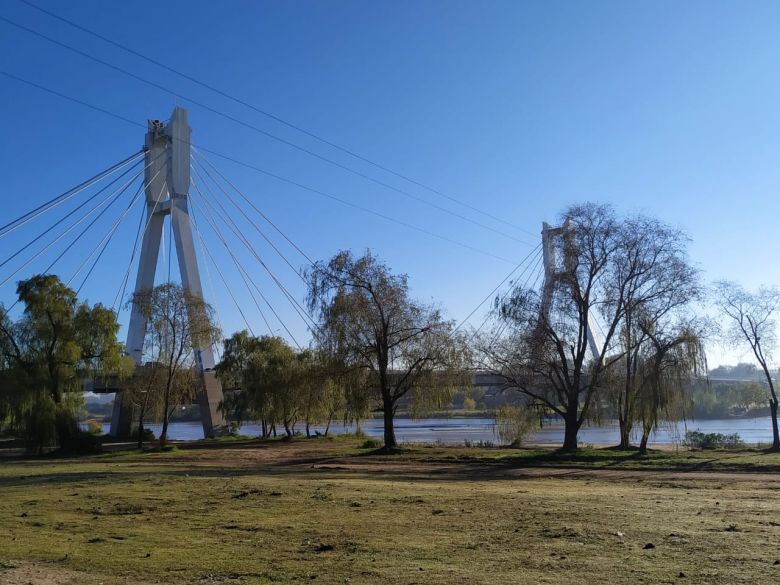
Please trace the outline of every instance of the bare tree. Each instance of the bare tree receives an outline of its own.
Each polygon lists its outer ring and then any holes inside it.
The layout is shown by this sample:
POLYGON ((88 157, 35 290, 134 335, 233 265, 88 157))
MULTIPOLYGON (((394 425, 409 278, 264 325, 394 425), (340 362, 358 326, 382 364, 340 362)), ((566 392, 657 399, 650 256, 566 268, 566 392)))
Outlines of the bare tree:
MULTIPOLYGON (((619 448, 629 449, 632 429, 637 416, 637 405, 651 382, 645 376, 653 378, 656 374, 650 364, 656 360, 658 352, 668 354, 664 344, 671 343, 675 348, 679 341, 691 349, 701 346, 701 340, 697 333, 703 332, 702 324, 691 322, 686 314, 692 303, 700 299, 702 294, 698 271, 689 264, 686 251, 688 239, 683 233, 664 224, 656 219, 635 215, 620 222, 618 241, 605 282, 606 298, 599 311, 609 317, 622 314, 619 332, 610 351, 614 354, 622 356, 609 373, 606 394, 617 414, 620 432, 619 448)), ((688 374, 698 373, 698 361, 686 363, 692 367, 688 374)), ((678 375, 684 376, 684 369, 678 369, 678 375)), ((680 391, 685 393, 685 387, 680 385, 680 391)), ((650 403, 644 402, 645 410, 650 403)), ((662 413, 655 413, 654 418, 662 413)))
POLYGON ((565 424, 563 450, 577 449, 579 428, 590 415, 603 373, 621 356, 607 356, 624 312, 623 299, 606 285, 620 241, 620 225, 611 206, 584 204, 567 208, 562 217, 568 226, 564 241, 566 261, 565 271, 557 286, 551 303, 546 299, 543 291, 517 286, 496 305, 497 329, 479 342, 478 348, 483 357, 483 366, 503 379, 505 388, 523 393, 532 402, 547 408, 561 417, 565 424), (588 338, 589 316, 599 308, 606 320, 606 332, 598 350, 605 359, 592 359, 588 338))
POLYGON ((654 330, 657 322, 670 319, 698 295, 698 276, 685 257, 685 236, 654 219, 641 216, 618 218, 611 206, 586 203, 569 207, 561 216, 565 226, 562 238, 564 264, 561 276, 545 290, 517 286, 496 304, 497 327, 479 343, 485 366, 503 379, 505 388, 519 391, 532 403, 548 409, 561 417, 565 424, 563 450, 576 450, 579 429, 586 420, 598 420, 605 411, 610 396, 615 398, 621 426, 621 444, 627 446, 635 415, 642 348, 651 342, 640 323, 654 330), (602 325, 600 339, 589 341, 589 331, 597 315, 602 325), (624 369, 623 387, 614 392, 617 367, 624 369), (595 360, 591 350, 591 345, 597 345, 595 360), (553 292, 551 301, 545 293, 553 292))
POLYGON ((412 408, 420 412, 449 398, 454 388, 463 384, 468 378, 465 374, 465 345, 454 333, 453 323, 444 319, 438 309, 418 303, 410 298, 407 275, 396 275, 369 252, 359 258, 343 250, 326 263, 318 263, 308 274, 309 287, 308 306, 319 315, 320 324, 316 332, 316 340, 320 347, 341 359, 347 368, 360 368, 370 373, 365 393, 378 392, 376 397, 384 416, 384 443, 387 450, 397 449, 394 420, 400 399, 411 398, 412 408))
POLYGON ((778 429, 778 399, 771 373, 771 364, 777 340, 775 316, 780 306, 780 290, 774 287, 762 287, 752 294, 736 283, 727 281, 721 281, 714 284, 714 301, 722 315, 728 319, 730 325, 722 330, 723 339, 729 342, 749 346, 765 377, 769 391, 769 404, 772 422, 773 438, 772 450, 780 450, 780 433, 778 429))
POLYGON ((133 376, 124 384, 120 399, 128 406, 132 405, 138 407, 137 448, 142 449, 145 431, 144 426, 144 421, 147 416, 159 414, 167 375, 162 364, 158 362, 152 362, 135 369, 133 376))
POLYGON ((144 356, 146 361, 159 364, 163 370, 162 381, 163 385, 161 405, 162 423, 160 441, 165 443, 171 414, 177 405, 190 402, 198 391, 196 371, 197 361, 196 348, 209 346, 217 342, 221 336, 220 330, 213 323, 213 309, 201 298, 191 294, 177 283, 166 283, 147 291, 135 293, 131 302, 137 307, 148 323, 144 343, 144 356))

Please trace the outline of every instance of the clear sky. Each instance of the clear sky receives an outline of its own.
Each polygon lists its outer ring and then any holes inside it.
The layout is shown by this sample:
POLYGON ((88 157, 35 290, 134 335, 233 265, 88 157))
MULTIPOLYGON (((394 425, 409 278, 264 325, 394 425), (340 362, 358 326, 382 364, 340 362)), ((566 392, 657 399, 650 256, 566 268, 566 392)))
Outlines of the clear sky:
MULTIPOLYGON (((314 259, 326 259, 340 249, 372 249, 396 271, 408 273, 415 296, 439 303, 450 317, 460 320, 537 244, 542 220, 553 221, 565 205, 585 200, 614 203, 621 212, 645 211, 685 230, 692 237, 691 256, 708 281, 726 277, 747 285, 780 284, 775 243, 780 177, 780 39, 780 5, 776 2, 562 2, 478 1, 130 2, 33 0, 42 6, 338 144, 520 227, 504 225, 377 169, 90 36, 14 0, 2 0, 1 15, 391 185, 492 228, 479 227, 323 162, 195 105, 0 22, 0 69, 144 124, 147 118, 167 118, 176 103, 189 108, 193 142, 491 254, 482 254, 361 211, 212 156, 212 161, 314 259)), ((144 130, 0 75, 0 166, 4 180, 0 225, 139 149, 144 130)), ((126 269, 141 207, 131 210, 82 292, 92 301, 112 302, 126 269)), ((223 247, 203 224, 204 235, 257 335, 268 332, 223 247)), ((298 339, 305 340, 305 326, 236 238, 231 238, 235 250, 298 339)), ((118 202, 53 270, 65 276, 73 272, 120 214, 118 202)), ((300 280, 245 223, 245 233, 298 300, 305 294, 300 280)), ((3 259, 66 211, 67 206, 0 240, 3 259)), ((218 308, 227 334, 245 325, 211 267, 218 308)), ((42 270, 64 246, 59 244, 19 273, 18 277, 42 270)), ((15 278, 0 288, 0 302, 13 302, 15 278)), ((306 262, 276 237, 296 267, 306 262)), ((21 262, 22 256, 0 268, 4 280, 21 262)))

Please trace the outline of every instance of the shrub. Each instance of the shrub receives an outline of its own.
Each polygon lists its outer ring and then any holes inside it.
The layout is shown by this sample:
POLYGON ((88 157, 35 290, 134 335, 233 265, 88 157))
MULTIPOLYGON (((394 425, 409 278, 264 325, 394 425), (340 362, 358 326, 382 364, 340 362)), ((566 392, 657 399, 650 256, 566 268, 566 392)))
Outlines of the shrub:
POLYGON ((361 449, 376 449, 381 447, 381 442, 376 439, 372 438, 367 438, 360 446, 361 449))
POLYGON ((87 432, 94 435, 103 435, 103 424, 96 420, 92 419, 87 421, 87 432))
MULTIPOLYGON (((149 427, 144 427, 143 432, 143 442, 150 442, 155 440, 155 435, 152 429, 148 428, 149 427)), ((131 433, 131 440, 137 441, 139 428, 138 426, 134 426, 131 433)))
POLYGON ((102 441, 101 437, 86 431, 80 431, 67 438, 60 447, 63 452, 77 454, 93 454, 102 452, 102 441))
POLYGON ((463 409, 466 410, 475 410, 477 406, 477 405, 476 401, 472 398, 468 396, 466 396, 463 400, 463 409))
POLYGON ((689 448, 694 449, 708 450, 719 449, 733 449, 745 446, 738 433, 725 435, 720 433, 705 433, 698 430, 686 432, 683 444, 689 448))
POLYGON ((539 420, 535 413, 530 408, 507 405, 502 405, 496 412, 495 416, 498 436, 503 443, 513 446, 518 446, 523 443, 528 436, 539 428, 539 420))

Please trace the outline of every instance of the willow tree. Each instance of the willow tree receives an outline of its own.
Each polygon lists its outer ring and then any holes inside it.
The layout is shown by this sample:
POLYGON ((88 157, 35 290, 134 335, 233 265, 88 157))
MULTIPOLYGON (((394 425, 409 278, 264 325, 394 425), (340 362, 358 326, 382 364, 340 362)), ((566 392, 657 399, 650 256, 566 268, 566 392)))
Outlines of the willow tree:
POLYGON ((77 294, 54 275, 39 275, 18 283, 18 297, 24 308, 21 318, 14 322, 0 309, 0 350, 5 371, 2 392, 12 406, 13 419, 27 434, 31 446, 41 449, 46 446, 67 447, 79 434, 76 411, 81 402, 82 380, 86 378, 113 375, 126 376, 132 371, 132 361, 123 356, 122 347, 116 338, 119 328, 115 312, 99 304, 92 306, 78 301, 77 294))
POLYGON ((411 410, 419 413, 448 401, 455 389, 467 382, 465 345, 462 338, 455 334, 453 322, 445 320, 437 308, 413 300, 409 293, 408 276, 395 274, 368 251, 358 259, 346 250, 337 254, 327 263, 319 262, 307 274, 309 289, 307 301, 310 310, 318 316, 319 323, 314 334, 318 347, 335 355, 349 368, 361 369, 368 374, 367 385, 362 389, 381 409, 383 414, 385 450, 397 449, 394 420, 401 400, 408 400, 411 410))
POLYGON ((199 389, 196 372, 198 365, 197 348, 208 347, 218 342, 222 333, 214 324, 212 307, 201 298, 190 293, 177 283, 164 283, 152 289, 135 293, 130 301, 147 321, 143 351, 144 361, 161 365, 162 372, 156 371, 163 382, 155 387, 160 393, 160 415, 162 419, 161 442, 166 440, 171 415, 176 406, 193 401, 199 389))
POLYGON ((726 326, 721 330, 724 340, 735 345, 748 346, 762 370, 769 393, 768 400, 771 414, 773 437, 772 450, 780 450, 780 432, 778 428, 778 397, 771 373, 772 360, 777 341, 775 316, 780 309, 780 290, 773 287, 762 287, 753 293, 746 291, 738 284, 726 281, 720 281, 714 286, 714 301, 722 316, 726 318, 726 326))
MULTIPOLYGON (((611 353, 621 356, 604 379, 606 396, 617 415, 620 433, 619 448, 629 449, 632 430, 638 419, 638 404, 658 373, 651 366, 659 353, 667 354, 666 344, 671 344, 672 348, 684 348, 694 354, 701 354, 701 335, 704 331, 703 324, 687 317, 692 305, 703 296, 698 272, 687 259, 688 238, 681 232, 655 219, 640 215, 621 220, 610 269, 604 281, 604 290, 608 293, 599 308, 601 315, 620 315, 620 324, 611 353)), ((700 372, 700 360, 679 360, 675 375, 688 380, 700 372)), ((669 385, 666 389, 676 391, 683 403, 688 392, 688 383, 669 385)), ((664 415, 660 411, 651 416, 646 410, 656 402, 644 403, 645 419, 664 415)), ((662 403, 671 404, 674 397, 666 395, 662 403)))
POLYGON ((682 420, 689 414, 693 405, 691 397, 693 387, 692 382, 696 376, 706 375, 707 369, 703 340, 705 333, 701 322, 692 321, 685 323, 673 324, 668 331, 656 330, 652 324, 646 323, 642 326, 649 343, 639 361, 633 381, 639 386, 633 398, 636 404, 636 418, 642 423, 642 435, 639 448, 640 453, 645 453, 650 433, 657 428, 661 422, 682 420))
POLYGON ((289 437, 294 435, 296 422, 305 420, 308 436, 311 424, 325 421, 331 413, 332 403, 342 404, 337 395, 339 390, 314 351, 308 350, 297 350, 289 345, 283 338, 270 336, 254 337, 243 331, 235 334, 225 342, 225 351, 217 372, 226 390, 225 398, 222 405, 223 410, 237 421, 252 419, 261 421, 262 437, 269 436, 276 425, 282 426, 289 437))

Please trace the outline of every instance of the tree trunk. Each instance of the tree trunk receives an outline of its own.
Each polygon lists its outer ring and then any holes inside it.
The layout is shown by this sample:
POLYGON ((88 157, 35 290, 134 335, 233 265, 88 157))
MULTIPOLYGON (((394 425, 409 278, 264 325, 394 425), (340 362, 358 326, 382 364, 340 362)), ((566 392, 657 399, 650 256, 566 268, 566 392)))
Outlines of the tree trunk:
POLYGON ((384 434, 384 446, 386 450, 390 450, 397 449, 397 443, 394 430, 394 411, 392 399, 386 398, 383 401, 384 434))
POLYGON ((650 428, 644 427, 642 436, 639 448, 639 453, 643 455, 647 453, 647 445, 649 438, 650 428))
POLYGON ((780 432, 778 428, 778 399, 771 398, 769 402, 772 421, 773 435, 773 441, 772 450, 780 450, 780 432))
POLYGON ((628 418, 621 415, 619 418, 620 436, 620 442, 618 448, 623 450, 627 450, 631 447, 630 438, 632 427, 628 422, 628 418))
POLYGON ((144 428, 143 424, 144 412, 144 408, 141 408, 140 410, 138 430, 137 447, 140 451, 143 447, 143 442, 144 428))
POLYGON ((575 410, 573 414, 567 414, 564 419, 565 423, 564 436, 564 442, 562 448, 565 451, 576 451, 578 447, 578 433, 580 425, 577 419, 577 414, 575 410))
POLYGON ((170 400, 170 381, 165 391, 163 409, 163 419, 161 432, 159 440, 161 446, 166 444, 167 439, 167 433, 169 424, 170 412, 169 408, 170 400))
POLYGON ((288 421, 284 421, 284 425, 285 431, 288 437, 291 438, 293 434, 289 425, 288 421))
POLYGON ((307 420, 305 424, 306 433, 306 437, 309 438, 311 437, 310 430, 310 424, 308 420, 307 420))
POLYGON ((326 436, 327 437, 329 433, 329 429, 331 424, 332 419, 332 415, 330 415, 327 420, 327 423, 324 432, 324 436, 326 436))

